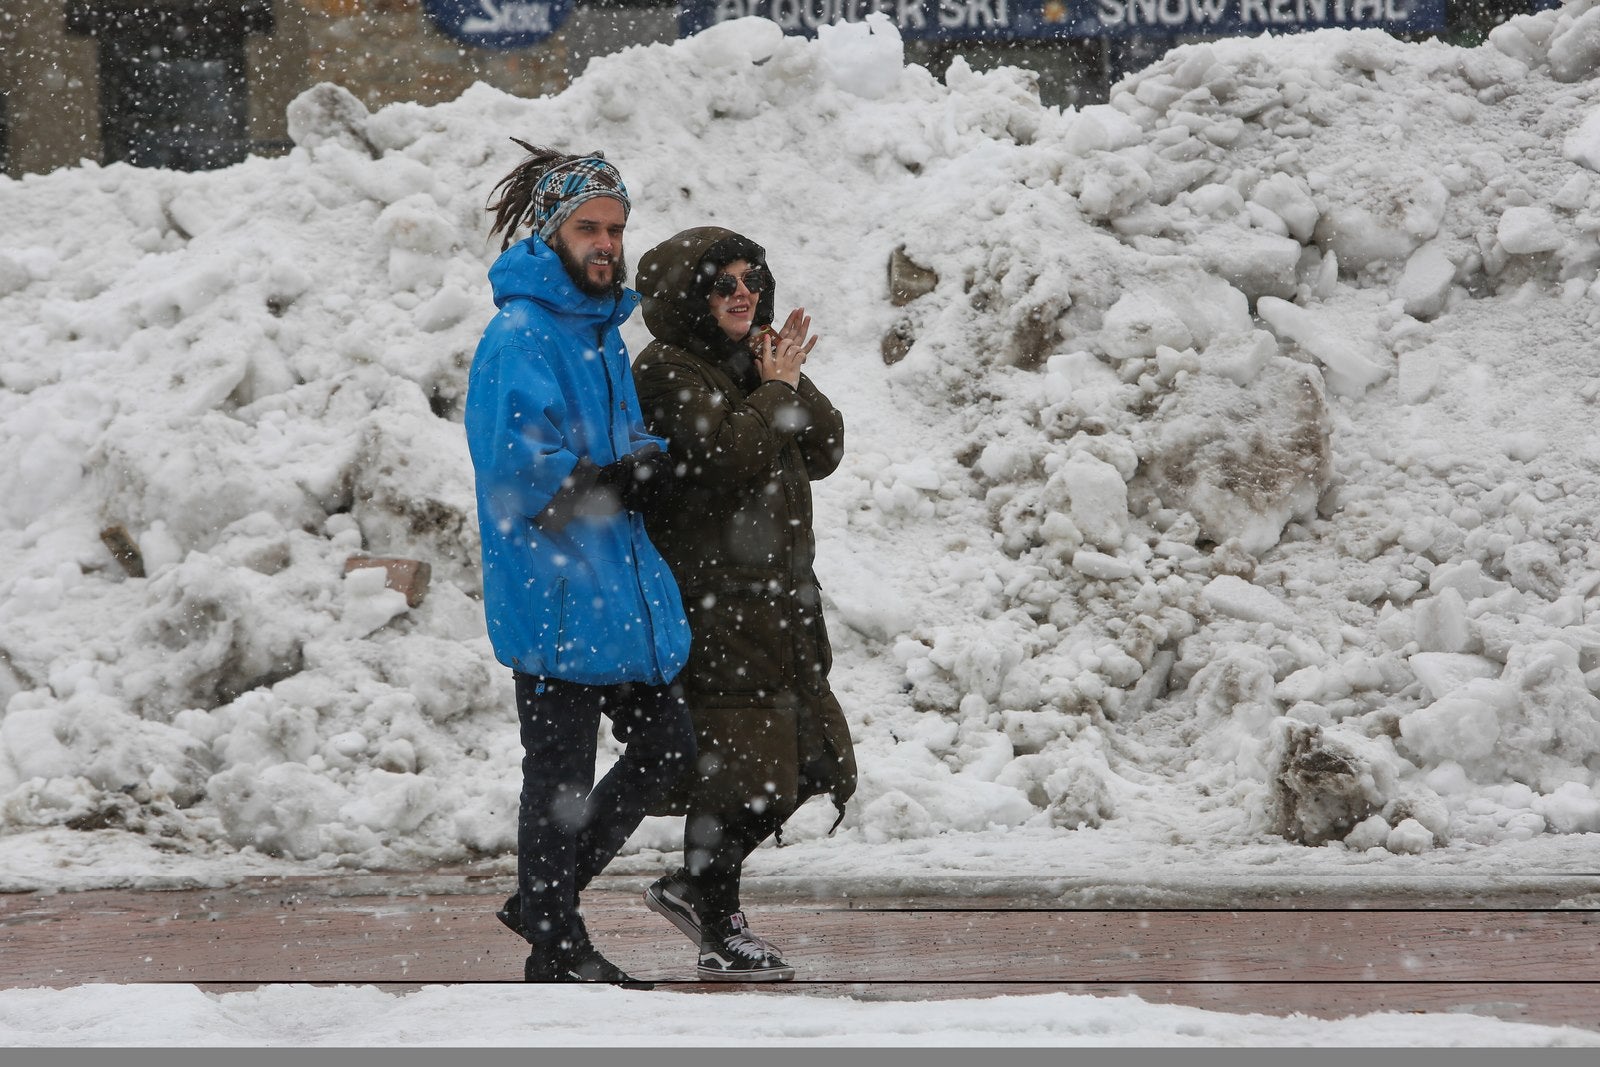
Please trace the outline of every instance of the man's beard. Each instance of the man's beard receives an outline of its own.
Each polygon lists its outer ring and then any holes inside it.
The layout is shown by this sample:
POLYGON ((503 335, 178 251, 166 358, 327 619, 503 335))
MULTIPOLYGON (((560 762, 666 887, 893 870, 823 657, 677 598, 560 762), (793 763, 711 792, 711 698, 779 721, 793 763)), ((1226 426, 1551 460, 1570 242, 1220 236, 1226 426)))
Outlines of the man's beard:
POLYGON ((557 234, 548 243, 557 254, 574 284, 586 295, 600 297, 620 295, 626 273, 626 262, 621 250, 607 259, 613 270, 610 283, 597 284, 589 280, 585 262, 575 257, 557 234))

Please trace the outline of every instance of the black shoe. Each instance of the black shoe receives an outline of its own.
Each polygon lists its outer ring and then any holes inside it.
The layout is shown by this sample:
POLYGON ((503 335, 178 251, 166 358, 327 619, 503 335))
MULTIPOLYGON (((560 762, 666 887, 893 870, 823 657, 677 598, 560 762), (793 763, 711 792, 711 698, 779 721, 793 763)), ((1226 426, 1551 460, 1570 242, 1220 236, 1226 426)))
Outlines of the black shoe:
POLYGON ((794 969, 783 960, 774 945, 748 933, 743 912, 736 912, 724 920, 707 927, 702 938, 696 971, 699 979, 711 981, 786 981, 794 978, 794 969))
POLYGON ((520 897, 519 893, 513 893, 507 900, 501 909, 495 913, 495 917, 516 935, 531 943, 532 940, 522 922, 521 915, 520 897))
POLYGON ((652 989, 655 983, 634 978, 605 958, 590 942, 586 933, 581 931, 577 936, 560 942, 548 949, 540 950, 537 946, 525 961, 524 981, 538 983, 605 983, 633 989, 652 989))
POLYGON ((691 942, 698 946, 701 941, 701 931, 702 925, 698 909, 700 903, 698 894, 689 884, 685 874, 681 869, 658 880, 649 886, 644 894, 644 900, 648 908, 672 922, 691 942))

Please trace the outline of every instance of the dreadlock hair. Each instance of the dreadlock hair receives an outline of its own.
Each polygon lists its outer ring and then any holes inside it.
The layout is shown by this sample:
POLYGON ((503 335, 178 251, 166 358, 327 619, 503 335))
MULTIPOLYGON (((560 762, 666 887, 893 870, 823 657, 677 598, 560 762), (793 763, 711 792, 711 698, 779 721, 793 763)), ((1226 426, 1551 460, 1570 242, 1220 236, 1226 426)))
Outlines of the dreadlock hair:
MULTIPOLYGON (((494 213, 494 224, 488 236, 503 234, 501 252, 509 248, 518 229, 528 223, 534 211, 534 193, 544 174, 553 166, 585 157, 563 153, 547 147, 534 145, 515 137, 509 138, 530 154, 492 188, 486 210, 494 213), (500 194, 498 199, 493 199, 496 193, 500 194)), ((596 158, 604 158, 603 153, 596 151, 585 155, 596 158)))

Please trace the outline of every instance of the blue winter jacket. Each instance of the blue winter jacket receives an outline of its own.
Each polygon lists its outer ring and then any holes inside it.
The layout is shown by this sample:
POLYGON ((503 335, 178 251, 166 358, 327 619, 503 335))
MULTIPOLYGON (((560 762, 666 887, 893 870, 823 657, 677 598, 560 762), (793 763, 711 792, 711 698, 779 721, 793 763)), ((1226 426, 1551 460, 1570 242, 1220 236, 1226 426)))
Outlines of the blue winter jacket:
POLYGON ((506 250, 488 272, 498 313, 485 329, 471 367, 464 422, 475 473, 482 556, 484 605, 490 637, 498 660, 517 671, 585 684, 671 682, 688 657, 689 632, 677 585, 636 512, 621 510, 605 516, 577 515, 555 529, 536 520, 582 457, 601 467, 648 444, 664 447, 667 442, 644 431, 627 352, 617 329, 639 303, 638 293, 625 289, 621 300, 587 295, 575 286, 556 253, 535 236, 506 250))

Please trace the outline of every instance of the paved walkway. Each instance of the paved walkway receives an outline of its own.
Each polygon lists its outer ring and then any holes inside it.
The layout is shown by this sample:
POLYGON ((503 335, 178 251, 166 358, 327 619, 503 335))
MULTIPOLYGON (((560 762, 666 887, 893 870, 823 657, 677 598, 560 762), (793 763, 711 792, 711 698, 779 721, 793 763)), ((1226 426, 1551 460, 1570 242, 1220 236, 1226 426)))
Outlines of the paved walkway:
MULTIPOLYGON (((1335 1017, 1379 1011, 1472 1012, 1518 1021, 1600 1028, 1600 913, 1580 909, 1530 910, 1507 898, 1415 911, 1381 899, 1244 910, 1059 909, 993 898, 873 899, 861 905, 747 887, 745 904, 757 932, 782 946, 797 969, 796 982, 770 986, 736 986, 693 981, 694 950, 673 927, 641 906, 642 880, 611 878, 585 896, 590 931, 609 958, 668 993, 743 991, 902 1000, 1053 992, 1120 995, 1218 1010, 1335 1017)), ((506 880, 434 875, 386 875, 327 879, 271 879, 220 890, 134 891, 0 895, 0 987, 69 986, 92 982, 183 982, 219 991, 277 982, 362 984, 411 989, 425 984, 511 981, 520 977, 523 946, 492 917, 506 880)))

